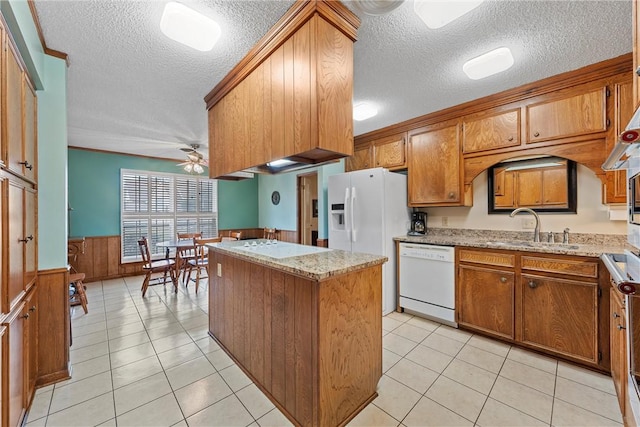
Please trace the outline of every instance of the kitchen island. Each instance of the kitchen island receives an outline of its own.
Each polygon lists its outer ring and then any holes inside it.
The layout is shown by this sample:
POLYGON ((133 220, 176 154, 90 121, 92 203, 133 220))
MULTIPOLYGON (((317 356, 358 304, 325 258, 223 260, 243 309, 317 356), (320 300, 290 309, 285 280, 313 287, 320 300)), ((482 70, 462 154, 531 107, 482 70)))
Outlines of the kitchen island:
POLYGON ((386 257, 284 243, 275 243, 260 239, 255 241, 224 242, 210 245, 209 266, 209 333, 256 384, 293 423, 306 426, 327 426, 344 425, 377 396, 376 387, 382 375, 382 271, 386 257))

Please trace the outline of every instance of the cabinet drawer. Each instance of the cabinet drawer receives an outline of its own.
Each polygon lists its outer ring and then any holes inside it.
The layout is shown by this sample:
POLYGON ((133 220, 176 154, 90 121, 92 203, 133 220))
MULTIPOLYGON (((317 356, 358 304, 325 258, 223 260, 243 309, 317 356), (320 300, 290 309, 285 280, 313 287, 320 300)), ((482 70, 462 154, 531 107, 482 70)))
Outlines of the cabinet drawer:
POLYGON ((521 259, 523 270, 533 270, 541 272, 557 273, 559 274, 584 277, 598 279, 598 262, 587 259, 582 260, 578 259, 573 260, 567 259, 554 259, 543 257, 523 255, 521 259))
POLYGON ((505 253, 460 249, 459 252, 459 262, 465 262, 505 267, 509 267, 513 268, 515 264, 516 253, 505 253))

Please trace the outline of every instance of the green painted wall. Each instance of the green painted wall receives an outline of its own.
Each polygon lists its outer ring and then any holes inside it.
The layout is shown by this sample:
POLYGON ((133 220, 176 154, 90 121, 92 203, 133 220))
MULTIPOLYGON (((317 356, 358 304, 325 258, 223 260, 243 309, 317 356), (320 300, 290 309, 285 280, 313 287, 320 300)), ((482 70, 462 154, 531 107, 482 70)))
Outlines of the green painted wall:
POLYGON ((51 56, 44 56, 45 72, 43 76, 44 89, 37 91, 38 101, 38 262, 40 270, 54 269, 66 266, 68 262, 67 255, 67 120, 67 102, 66 91, 67 69, 65 61, 51 56))
POLYGON ((276 175, 260 175, 258 187, 259 227, 273 227, 286 230, 297 230, 297 176, 301 174, 307 174, 314 171, 318 172, 318 192, 319 196, 318 207, 318 238, 328 238, 327 201, 327 190, 328 176, 344 172, 344 160, 317 167, 276 175), (273 191, 279 191, 281 198, 280 203, 274 206, 271 202, 271 195, 273 191))
MULTIPOLYGON (((182 173, 181 169, 177 167, 175 161, 153 159, 112 153, 95 152, 85 150, 69 149, 69 203, 73 210, 70 214, 70 236, 107 236, 120 234, 120 169, 146 170, 159 172, 182 173)), ((252 228, 258 226, 257 179, 239 181, 219 181, 218 192, 219 227, 223 229, 230 228, 252 228)))

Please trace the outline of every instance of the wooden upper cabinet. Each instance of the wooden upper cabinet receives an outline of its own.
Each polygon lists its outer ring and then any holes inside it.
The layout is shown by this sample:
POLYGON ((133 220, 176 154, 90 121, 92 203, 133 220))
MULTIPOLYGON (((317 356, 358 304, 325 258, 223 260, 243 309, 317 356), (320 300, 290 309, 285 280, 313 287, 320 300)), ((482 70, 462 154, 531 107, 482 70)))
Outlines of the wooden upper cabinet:
MULTIPOLYGON (((614 109, 614 129, 612 137, 607 139, 607 153, 612 150, 618 136, 624 131, 634 112, 634 104, 633 99, 634 95, 633 88, 633 81, 631 80, 613 85, 614 109)), ((605 203, 626 203, 627 178, 626 170, 621 170, 606 172, 605 203)))
POLYGON ((408 156, 407 160, 408 172, 408 206, 460 206, 464 203, 462 172, 460 165, 461 158, 460 145, 460 124, 456 121, 450 121, 442 124, 423 128, 409 133, 408 156))
POLYGON ((374 141, 373 145, 374 159, 374 167, 382 167, 393 170, 396 169, 401 169, 406 167, 406 140, 407 132, 374 141))
POLYGON ((353 85, 353 45, 360 20, 343 5, 335 2, 329 8, 320 1, 306 3, 296 2, 287 13, 247 55, 205 98, 208 110, 210 155, 210 177, 223 177, 231 173, 255 167, 262 171, 269 171, 265 163, 286 157, 302 163, 315 164, 353 155, 353 126, 352 107, 353 85))
POLYGON ((37 99, 35 91, 32 86, 26 73, 23 73, 22 90, 23 119, 22 128, 23 154, 22 172, 25 177, 33 181, 37 181, 37 99))
POLYGON ((3 195, 7 194, 6 202, 7 206, 8 218, 6 255, 8 259, 7 267, 8 269, 8 281, 3 285, 4 299, 2 303, 3 312, 8 313, 24 295, 24 203, 24 186, 19 182, 12 179, 3 181, 4 187, 3 195))
POLYGON ((23 80, 22 71, 18 57, 18 54, 12 43, 7 41, 7 48, 4 52, 5 68, 5 99, 3 107, 5 115, 5 129, 6 167, 10 170, 21 175, 23 174, 22 125, 22 88, 23 80))
POLYGON ((24 226, 24 238, 26 241, 24 244, 24 280, 23 278, 24 289, 27 290, 35 284, 37 269, 37 194, 32 188, 24 188, 24 216, 23 220, 24 226))
POLYGON ((577 87, 571 90, 565 97, 531 104, 526 106, 527 116, 527 143, 533 143, 557 139, 575 137, 607 131, 606 116, 606 88, 601 86, 589 89, 582 87, 577 87))
POLYGON ((491 115, 484 113, 467 117, 463 121, 463 141, 462 145, 464 154, 509 147, 520 145, 520 108, 491 115))
POLYGON ((346 159, 345 164, 345 171, 347 172, 364 169, 370 168, 372 164, 372 145, 366 145, 354 148, 354 154, 346 159))
POLYGON ((632 0, 632 9, 633 23, 632 27, 633 35, 633 107, 634 110, 640 106, 640 32, 640 5, 638 4, 638 0, 632 0))

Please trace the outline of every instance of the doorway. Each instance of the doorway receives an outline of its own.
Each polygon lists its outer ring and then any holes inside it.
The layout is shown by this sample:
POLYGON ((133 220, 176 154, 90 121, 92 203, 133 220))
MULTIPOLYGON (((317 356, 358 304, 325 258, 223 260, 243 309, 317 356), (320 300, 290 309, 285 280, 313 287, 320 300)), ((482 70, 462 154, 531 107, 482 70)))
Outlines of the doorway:
POLYGON ((318 188, 317 172, 312 173, 297 175, 298 197, 298 220, 299 242, 304 245, 310 245, 317 246, 318 232, 318 188))

